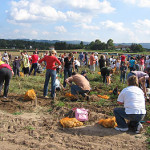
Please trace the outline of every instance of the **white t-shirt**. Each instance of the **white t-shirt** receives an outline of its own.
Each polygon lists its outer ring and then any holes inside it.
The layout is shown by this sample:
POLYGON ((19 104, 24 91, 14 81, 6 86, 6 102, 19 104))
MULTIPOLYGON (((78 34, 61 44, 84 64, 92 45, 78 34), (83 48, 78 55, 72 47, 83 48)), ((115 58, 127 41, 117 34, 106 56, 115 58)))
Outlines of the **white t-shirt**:
POLYGON ((75 65, 80 66, 80 62, 77 60, 75 60, 74 63, 75 65))
POLYGON ((119 96, 117 100, 119 102, 125 103, 124 104, 124 106, 126 114, 146 114, 145 103, 144 93, 143 92, 139 87, 135 86, 128 86, 128 87, 123 89, 119 95, 119 96))
POLYGON ((61 88, 59 79, 56 79, 55 82, 55 87, 58 88, 58 87, 61 88))

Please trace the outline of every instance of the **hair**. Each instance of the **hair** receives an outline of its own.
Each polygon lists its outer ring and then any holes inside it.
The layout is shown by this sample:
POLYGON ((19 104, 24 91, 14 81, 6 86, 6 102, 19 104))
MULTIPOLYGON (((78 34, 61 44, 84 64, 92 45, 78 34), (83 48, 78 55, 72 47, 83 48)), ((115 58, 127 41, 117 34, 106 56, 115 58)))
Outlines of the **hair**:
POLYGON ((102 55, 101 54, 100 59, 104 59, 104 55, 102 55))
POLYGON ((76 75, 77 73, 76 72, 72 72, 72 75, 76 75))
POLYGON ((70 52, 68 56, 71 57, 73 57, 73 54, 70 52))
POLYGON ((54 50, 50 50, 49 52, 49 56, 52 56, 52 54, 56 54, 57 52, 54 50))
POLYGON ((128 85, 131 86, 138 86, 138 78, 134 75, 132 76, 130 76, 127 81, 128 81, 128 85))

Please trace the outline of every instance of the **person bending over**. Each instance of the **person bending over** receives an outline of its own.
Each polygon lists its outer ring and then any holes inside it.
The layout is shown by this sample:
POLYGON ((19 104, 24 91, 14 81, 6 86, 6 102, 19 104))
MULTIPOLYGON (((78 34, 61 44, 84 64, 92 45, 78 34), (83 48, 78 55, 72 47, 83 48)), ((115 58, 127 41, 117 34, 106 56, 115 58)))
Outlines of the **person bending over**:
POLYGON ((75 73, 77 72, 73 72, 71 77, 67 78, 65 81, 70 87, 71 85, 71 94, 72 94, 77 98, 78 98, 78 94, 81 94, 84 98, 86 95, 87 100, 89 100, 89 98, 87 94, 88 92, 89 94, 91 87, 90 89, 90 84, 88 80, 82 75, 80 74, 75 73), (72 84, 73 81, 76 85, 72 84))

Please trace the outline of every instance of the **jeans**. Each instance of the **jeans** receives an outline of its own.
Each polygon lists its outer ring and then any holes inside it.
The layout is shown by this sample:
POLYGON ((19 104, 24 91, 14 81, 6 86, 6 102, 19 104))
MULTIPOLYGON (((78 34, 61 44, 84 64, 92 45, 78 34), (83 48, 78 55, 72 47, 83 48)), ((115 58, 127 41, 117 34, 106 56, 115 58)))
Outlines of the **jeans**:
POLYGON ((66 87, 66 82, 64 81, 68 78, 66 77, 70 77, 72 74, 72 68, 64 68, 64 78, 63 87, 66 87))
POLYGON ((71 94, 75 95, 80 94, 84 97, 86 95, 83 95, 89 91, 83 90, 77 85, 72 85, 71 88, 71 94))
POLYGON ((122 71, 121 70, 120 82, 121 80, 121 83, 123 78, 123 83, 125 83, 126 77, 126 72, 122 71))
POLYGON ((144 117, 146 115, 142 114, 126 114, 125 112, 125 108, 115 108, 114 111, 114 113, 116 120, 117 123, 119 128, 128 128, 128 126, 125 120, 125 119, 130 120, 130 124, 134 125, 135 129, 138 127, 139 123, 144 117))
POLYGON ((3 84, 4 83, 4 92, 3 96, 7 97, 9 86, 10 80, 12 76, 12 74, 11 70, 10 70, 7 68, 4 68, 0 69, 0 92, 1 92, 3 84), (5 81, 5 83, 3 82, 5 81))
POLYGON ((47 69, 46 72, 45 78, 44 89, 44 94, 42 95, 47 96, 48 90, 48 86, 50 78, 51 76, 51 97, 54 98, 55 96, 55 86, 56 74, 56 70, 47 69))
POLYGON ((29 74, 29 76, 32 72, 34 68, 34 76, 36 76, 37 68, 37 63, 33 63, 30 70, 29 74))

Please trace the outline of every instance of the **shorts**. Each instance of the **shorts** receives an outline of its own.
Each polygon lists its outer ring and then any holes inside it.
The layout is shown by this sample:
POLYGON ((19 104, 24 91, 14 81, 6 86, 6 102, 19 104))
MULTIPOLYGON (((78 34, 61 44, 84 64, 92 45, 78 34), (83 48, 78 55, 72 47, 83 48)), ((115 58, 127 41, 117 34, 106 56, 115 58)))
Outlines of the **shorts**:
POLYGON ((29 74, 29 67, 27 67, 25 68, 24 66, 23 70, 24 74, 29 74))
POLYGON ((91 65, 90 64, 90 69, 91 71, 95 71, 95 64, 91 65))

